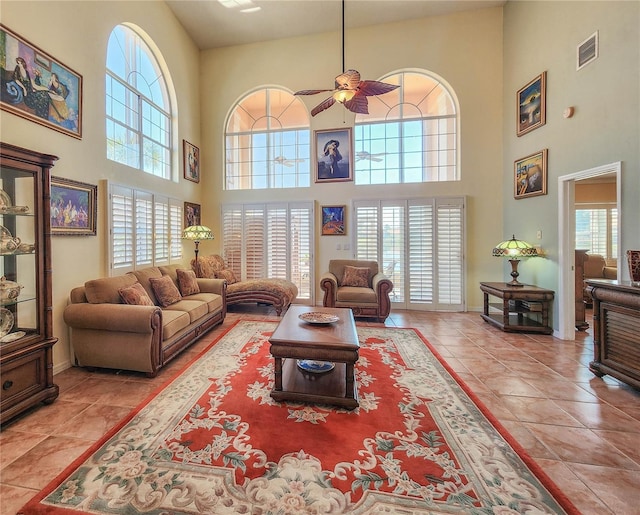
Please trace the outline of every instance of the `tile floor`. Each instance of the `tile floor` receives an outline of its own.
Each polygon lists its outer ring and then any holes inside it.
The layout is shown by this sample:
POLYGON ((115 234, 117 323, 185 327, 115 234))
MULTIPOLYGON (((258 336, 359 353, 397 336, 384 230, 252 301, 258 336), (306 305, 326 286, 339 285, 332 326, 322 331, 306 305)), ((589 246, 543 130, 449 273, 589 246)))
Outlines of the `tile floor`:
MULTIPOLYGON (((424 335, 507 429, 585 515, 631 515, 640 513, 640 392, 610 377, 597 378, 587 369, 592 353, 592 331, 578 332, 575 342, 556 340, 552 336, 503 333, 485 323, 478 313, 426 313, 396 310, 386 322, 387 326, 414 327, 424 335)), ((53 404, 35 409, 5 425, 0 433, 0 515, 12 515, 103 434, 205 348, 215 337, 240 318, 278 320, 269 308, 235 306, 222 325, 197 342, 153 379, 129 372, 91 372, 71 367, 53 378, 60 388, 60 396, 53 404)))

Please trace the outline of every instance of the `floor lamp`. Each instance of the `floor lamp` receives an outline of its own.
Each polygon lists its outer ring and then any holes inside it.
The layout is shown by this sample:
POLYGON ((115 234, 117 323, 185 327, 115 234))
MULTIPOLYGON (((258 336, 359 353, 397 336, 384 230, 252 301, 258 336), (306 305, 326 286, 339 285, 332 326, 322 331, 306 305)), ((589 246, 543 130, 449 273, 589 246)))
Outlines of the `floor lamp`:
POLYGON ((182 235, 182 239, 192 240, 195 244, 195 261, 197 266, 198 255, 199 251, 199 245, 200 241, 205 240, 213 240, 214 236, 212 232, 208 227, 201 225, 194 225, 188 227, 184 229, 182 235))

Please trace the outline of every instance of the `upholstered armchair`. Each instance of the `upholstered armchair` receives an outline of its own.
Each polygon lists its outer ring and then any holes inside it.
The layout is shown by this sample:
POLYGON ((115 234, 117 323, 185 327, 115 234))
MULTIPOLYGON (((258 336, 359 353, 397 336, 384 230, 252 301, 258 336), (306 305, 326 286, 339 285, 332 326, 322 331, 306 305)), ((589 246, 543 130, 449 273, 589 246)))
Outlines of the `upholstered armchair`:
POLYGON ((374 261, 354 260, 330 260, 329 265, 329 270, 322 275, 320 285, 324 292, 323 307, 351 308, 355 317, 361 317, 374 318, 381 322, 387 318, 391 310, 390 294, 393 289, 393 283, 389 278, 379 271, 378 263, 374 261))

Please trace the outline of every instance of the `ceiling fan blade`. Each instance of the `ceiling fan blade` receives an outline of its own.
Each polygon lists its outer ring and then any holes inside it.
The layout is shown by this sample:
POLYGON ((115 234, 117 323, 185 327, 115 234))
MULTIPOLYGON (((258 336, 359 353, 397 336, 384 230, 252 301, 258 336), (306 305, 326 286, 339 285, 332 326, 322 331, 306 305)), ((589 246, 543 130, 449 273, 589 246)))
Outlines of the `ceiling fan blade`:
POLYGON ((374 96, 383 94, 395 90, 400 86, 377 81, 372 81, 366 80, 361 82, 358 88, 360 95, 369 96, 374 96))
POLYGON ((356 70, 350 69, 335 78, 335 83, 336 89, 348 89, 353 90, 357 88, 360 82, 360 73, 356 70))
POLYGON ((330 107, 335 103, 335 99, 331 96, 322 102, 312 109, 311 114, 313 116, 314 116, 330 107))
POLYGON ((344 106, 350 111, 361 114, 368 114, 368 101, 366 97, 357 93, 353 98, 349 100, 344 102, 344 106))
POLYGON ((319 93, 332 91, 334 90, 328 89, 316 89, 314 90, 302 90, 294 93, 294 95, 314 95, 319 93))

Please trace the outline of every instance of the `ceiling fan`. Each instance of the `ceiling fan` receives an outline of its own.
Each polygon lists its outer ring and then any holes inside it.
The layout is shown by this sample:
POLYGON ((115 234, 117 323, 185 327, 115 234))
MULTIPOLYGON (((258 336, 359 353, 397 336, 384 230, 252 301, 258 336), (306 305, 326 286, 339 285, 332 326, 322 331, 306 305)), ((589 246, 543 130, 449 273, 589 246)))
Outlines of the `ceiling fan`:
POLYGON ((339 75, 335 78, 335 85, 334 89, 324 89, 302 90, 293 94, 296 95, 313 95, 325 92, 332 92, 332 95, 312 109, 311 115, 314 116, 332 106, 336 101, 343 104, 350 111, 362 114, 368 114, 368 102, 367 97, 380 95, 396 89, 400 86, 377 81, 361 80, 360 74, 357 70, 351 69, 345 71, 345 23, 344 19, 345 13, 345 0, 342 0, 342 67, 343 73, 339 75))
POLYGON ((372 154, 366 151, 359 151, 357 152, 356 153, 356 161, 364 160, 368 160, 377 162, 381 162, 385 159, 383 157, 379 157, 387 154, 385 153, 372 154))

